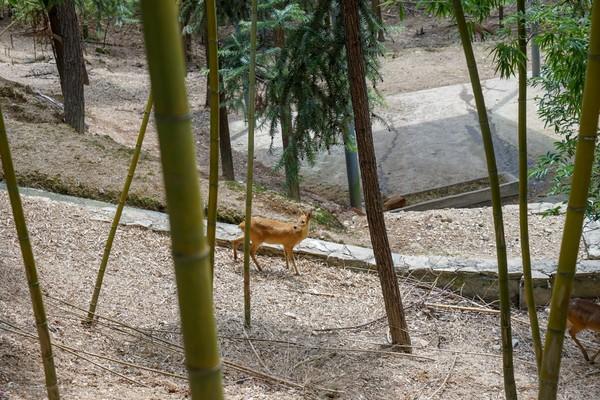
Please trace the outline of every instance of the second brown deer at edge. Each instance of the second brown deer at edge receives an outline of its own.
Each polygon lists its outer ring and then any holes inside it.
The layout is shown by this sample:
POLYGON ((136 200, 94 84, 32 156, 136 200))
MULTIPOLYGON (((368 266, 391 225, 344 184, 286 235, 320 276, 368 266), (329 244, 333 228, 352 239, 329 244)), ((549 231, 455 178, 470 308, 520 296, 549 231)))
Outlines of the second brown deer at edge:
POLYGON ((585 329, 589 329, 600 333, 600 305, 593 303, 593 302, 581 299, 572 299, 569 304, 568 313, 568 330, 570 335, 577 345, 581 350, 586 361, 593 363, 597 356, 600 354, 600 350, 590 359, 585 349, 576 337, 577 333, 585 329))
MULTIPOLYGON (((251 219, 250 234, 250 239, 251 243, 250 254, 258 270, 263 271, 256 258, 256 251, 262 243, 278 244, 283 245, 287 269, 291 261, 294 268, 296 275, 299 275, 293 252, 293 248, 304 239, 308 236, 309 224, 311 217, 311 212, 302 214, 295 223, 288 223, 261 217, 254 217, 251 219)), ((244 235, 232 241, 234 260, 237 260, 237 250, 240 244, 244 239, 244 235)), ((238 224, 244 233, 245 222, 238 224)))

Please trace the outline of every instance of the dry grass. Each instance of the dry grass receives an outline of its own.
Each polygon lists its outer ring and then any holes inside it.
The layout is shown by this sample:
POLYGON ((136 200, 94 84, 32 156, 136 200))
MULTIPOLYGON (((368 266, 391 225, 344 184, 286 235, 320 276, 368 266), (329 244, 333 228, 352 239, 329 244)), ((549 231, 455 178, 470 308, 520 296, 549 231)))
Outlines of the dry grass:
MULTIPOLYGON (((383 306, 377 277, 371 274, 333 268, 303 259, 298 260, 302 276, 296 277, 285 270, 283 259, 262 257, 266 272, 252 272, 253 304, 253 329, 247 333, 254 340, 248 341, 242 326, 242 291, 241 264, 234 263, 229 249, 218 249, 215 285, 215 300, 222 354, 226 360, 286 379, 304 387, 300 389, 259 379, 226 367, 224 383, 228 398, 289 399, 313 398, 374 399, 425 399, 435 393, 435 399, 490 399, 503 398, 498 320, 494 315, 438 310, 425 306, 424 302, 472 305, 464 298, 408 280, 400 282, 415 353, 430 359, 420 359, 388 354, 383 306), (338 328, 363 325, 353 329, 338 328)), ((109 224, 91 220, 85 209, 36 198, 26 198, 24 203, 43 288, 51 296, 46 301, 54 342, 116 360, 185 376, 178 331, 178 312, 167 236, 137 228, 122 228, 118 234, 97 313, 110 317, 89 330, 80 325, 82 312, 64 302, 86 309, 109 224), (132 330, 116 322, 137 328, 132 330)), ((186 381, 91 356, 84 356, 139 383, 134 384, 60 349, 54 349, 62 393, 66 399, 182 399, 187 395, 186 381)), ((0 319, 31 333, 34 329, 28 294, 6 194, 0 192, 0 319)), ((0 398, 21 399, 43 398, 44 393, 39 349, 34 340, 6 331, 0 322, 0 398)), ((566 356, 563 362, 561 394, 570 399, 596 398, 600 393, 596 367, 585 365, 577 349, 567 340, 566 356)), ((534 398, 536 390, 536 377, 527 325, 516 323, 514 327, 517 384, 524 398, 534 398)))

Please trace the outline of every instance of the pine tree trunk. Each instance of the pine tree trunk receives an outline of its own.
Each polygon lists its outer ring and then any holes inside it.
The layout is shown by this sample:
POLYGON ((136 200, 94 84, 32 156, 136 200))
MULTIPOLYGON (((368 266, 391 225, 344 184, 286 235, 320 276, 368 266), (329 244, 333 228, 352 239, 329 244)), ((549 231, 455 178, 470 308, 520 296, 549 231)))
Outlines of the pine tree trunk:
POLYGON ((85 114, 84 87, 87 75, 84 62, 78 22, 73 0, 65 0, 64 2, 49 9, 48 15, 53 36, 53 46, 64 99, 65 122, 74 128, 78 132, 82 134, 85 130, 85 114))
POLYGON ((292 117, 291 110, 288 104, 282 104, 281 108, 283 110, 281 118, 282 140, 287 193, 288 197, 295 200, 300 201, 300 192, 298 172, 299 161, 297 153, 297 148, 294 141, 295 141, 292 123, 292 117))
POLYGON ((400 349, 411 353, 410 339, 401 300, 397 279, 394 268, 386 230, 379 187, 376 160, 374 149, 365 76, 363 52, 361 44, 358 5, 358 0, 342 0, 342 11, 344 22, 351 97, 354 114, 363 189, 370 235, 381 284, 389 326, 393 344, 407 346, 400 349))
POLYGON ((371 0, 372 7, 373 11, 376 16, 379 23, 382 27, 383 28, 379 30, 378 35, 378 41, 383 42, 385 41, 385 39, 383 27, 383 17, 382 12, 381 5, 379 0, 371 0))
MULTIPOLYGON (((191 11, 190 13, 182 17, 185 19, 180 20, 180 29, 182 33, 182 40, 185 57, 186 71, 189 69, 193 60, 192 45, 192 35, 189 33, 184 33, 184 28, 188 25, 192 15, 191 11)), ((181 15, 181 7, 180 9, 180 17, 181 15)), ((180 5, 183 3, 182 1, 180 5)))
MULTIPOLYGON (((287 102, 287 99, 280 99, 281 102, 280 107, 281 111, 280 124, 281 128, 283 152, 287 194, 289 198, 300 201, 300 192, 298 172, 299 170, 299 159, 295 142, 293 127, 291 108, 287 102)), ((283 29, 277 28, 275 31, 275 43, 280 48, 285 47, 285 35, 283 29)))
POLYGON ((349 198, 350 206, 354 208, 360 209, 362 208, 361 199, 361 194, 360 175, 358 163, 358 156, 356 148, 356 137, 353 124, 348 122, 346 129, 346 133, 344 136, 345 157, 348 185, 349 198))
POLYGON ((225 93, 221 76, 220 90, 221 88, 220 97, 220 112, 219 133, 220 137, 219 139, 221 160, 222 174, 224 179, 230 181, 235 181, 235 176, 232 151, 227 107, 225 104, 225 93))

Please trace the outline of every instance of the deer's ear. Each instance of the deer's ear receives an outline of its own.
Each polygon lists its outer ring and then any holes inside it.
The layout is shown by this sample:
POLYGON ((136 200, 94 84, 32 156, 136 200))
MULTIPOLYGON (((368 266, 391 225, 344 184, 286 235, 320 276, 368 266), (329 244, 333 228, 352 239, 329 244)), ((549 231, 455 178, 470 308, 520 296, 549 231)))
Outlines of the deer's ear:
POLYGON ((307 218, 307 220, 311 218, 312 216, 312 210, 309 210, 309 211, 305 213, 305 215, 307 218))

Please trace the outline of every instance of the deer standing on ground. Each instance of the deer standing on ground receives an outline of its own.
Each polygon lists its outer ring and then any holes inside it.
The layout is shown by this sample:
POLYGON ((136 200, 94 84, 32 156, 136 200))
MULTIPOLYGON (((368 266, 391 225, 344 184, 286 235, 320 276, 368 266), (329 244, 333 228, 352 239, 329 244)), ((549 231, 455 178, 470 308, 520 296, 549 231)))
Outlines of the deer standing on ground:
MULTIPOLYGON (((289 264, 291 260, 296 275, 299 275, 293 252, 293 248, 304 239, 308 236, 309 224, 311 217, 311 212, 301 214, 296 223, 288 223, 261 217, 254 217, 251 219, 250 234, 250 239, 251 243, 250 254, 258 270, 263 271, 256 258, 256 251, 262 243, 278 244, 283 245, 286 263, 286 268, 289 269, 289 264)), ((234 260, 237 260, 237 250, 240 244, 244 239, 244 233, 242 236, 233 240, 232 245, 233 246, 234 260)), ((239 226, 245 233, 245 222, 241 222, 239 226)))
POLYGON ((600 350, 590 359, 585 349, 576 337, 577 333, 585 329, 589 329, 600 333, 600 305, 593 303, 593 302, 581 299, 572 299, 569 304, 568 313, 568 330, 570 335, 577 345, 581 350, 586 361, 593 363, 596 358, 600 353, 600 350))

